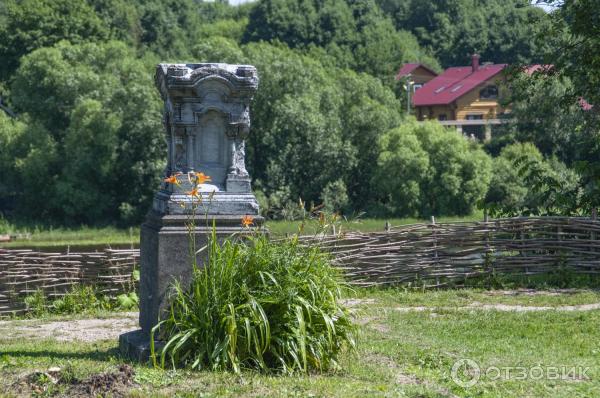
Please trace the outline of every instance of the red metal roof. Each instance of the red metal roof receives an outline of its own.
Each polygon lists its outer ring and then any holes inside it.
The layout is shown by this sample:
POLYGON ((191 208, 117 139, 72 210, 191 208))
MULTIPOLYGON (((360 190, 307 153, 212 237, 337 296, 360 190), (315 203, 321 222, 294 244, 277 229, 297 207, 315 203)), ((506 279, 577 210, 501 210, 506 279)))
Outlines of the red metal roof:
POLYGON ((411 73, 415 70, 420 67, 426 70, 436 76, 437 76, 437 73, 425 65, 424 65, 420 63, 407 63, 402 66, 398 72, 396 76, 396 80, 398 80, 403 77, 411 73))
POLYGON ((494 64, 492 65, 481 65, 474 73, 471 66, 453 67, 448 69, 438 76, 428 82, 415 92, 412 101, 414 106, 445 105, 449 104, 501 72, 508 64, 494 64))

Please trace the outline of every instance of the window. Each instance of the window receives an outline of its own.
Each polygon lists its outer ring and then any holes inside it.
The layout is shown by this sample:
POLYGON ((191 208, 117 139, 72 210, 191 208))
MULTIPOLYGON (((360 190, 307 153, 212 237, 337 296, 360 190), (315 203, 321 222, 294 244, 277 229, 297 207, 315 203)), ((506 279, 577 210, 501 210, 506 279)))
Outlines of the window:
POLYGON ((438 119, 439 121, 443 121, 447 120, 447 115, 445 114, 440 114, 439 116, 438 114, 438 119))
POLYGON ((423 84, 414 84, 413 87, 413 92, 415 92, 423 86, 423 84))
POLYGON ((489 85, 480 90, 480 98, 483 99, 497 99, 498 97, 498 90, 497 86, 493 85, 489 85))
POLYGON ((483 114, 467 114, 466 116, 466 120, 482 120, 483 118, 483 114))
POLYGON ((436 94, 442 92, 446 87, 444 86, 438 88, 434 91, 436 94))

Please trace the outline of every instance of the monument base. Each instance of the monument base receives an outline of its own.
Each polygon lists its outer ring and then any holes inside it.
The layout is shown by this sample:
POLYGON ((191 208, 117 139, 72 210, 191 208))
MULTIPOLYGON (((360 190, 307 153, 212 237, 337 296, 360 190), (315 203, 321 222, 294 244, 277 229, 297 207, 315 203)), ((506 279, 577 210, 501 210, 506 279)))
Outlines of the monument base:
MULTIPOLYGON (((140 363, 149 363, 151 358, 150 335, 139 329, 137 330, 122 334, 119 337, 119 349, 122 356, 124 357, 140 363)), ((155 341, 155 351, 158 355, 165 343, 160 341, 155 341)))
MULTIPOLYGON (((146 362, 150 354, 149 336, 152 329, 164 316, 164 312, 168 307, 168 295, 174 282, 179 281, 185 289, 191 281, 193 272, 193 261, 191 240, 194 236, 196 266, 202 267, 207 260, 208 249, 200 250, 209 243, 214 224, 217 240, 221 241, 233 235, 246 234, 250 232, 241 226, 241 215, 221 215, 195 216, 193 220, 193 231, 190 225, 192 215, 184 215, 162 214, 151 210, 141 228, 140 251, 140 282, 139 286, 140 330, 121 335, 119 341, 122 354, 132 359, 146 362)), ((262 225, 263 217, 257 216, 253 219, 256 225, 262 225)))

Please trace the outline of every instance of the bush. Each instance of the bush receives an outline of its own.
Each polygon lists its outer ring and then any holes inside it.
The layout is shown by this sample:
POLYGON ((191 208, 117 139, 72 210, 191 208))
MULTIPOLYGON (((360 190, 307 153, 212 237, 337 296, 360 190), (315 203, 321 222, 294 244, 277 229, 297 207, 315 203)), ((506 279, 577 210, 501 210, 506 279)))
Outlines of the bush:
POLYGON ((573 170, 568 169, 565 164, 554 158, 545 159, 538 149, 531 143, 516 143, 504 147, 498 157, 494 159, 491 184, 484 201, 483 205, 492 217, 506 216, 555 215, 568 215, 574 211, 569 208, 571 202, 577 202, 577 200, 569 200, 570 196, 577 196, 577 189, 578 177, 573 170))
MULTIPOLYGON (((337 368, 337 356, 345 346, 354 347, 353 328, 348 311, 339 303, 345 285, 341 282, 339 272, 331 266, 328 257, 316 248, 301 246, 296 239, 272 243, 264 236, 251 237, 245 242, 228 240, 218 245, 214 232, 209 246, 208 263, 203 269, 195 267, 189 291, 177 283, 174 287, 168 318, 157 325, 154 329, 166 343, 160 356, 162 368, 168 358, 174 366, 185 366, 195 369, 230 370, 237 372, 244 368, 253 368, 264 372, 305 373, 312 369, 321 371, 337 368)), ((157 356, 152 346, 153 363, 157 364, 157 356)))
POLYGON ((453 215, 464 216, 472 213, 477 202, 483 198, 488 188, 491 176, 491 158, 481 149, 480 145, 441 125, 437 121, 427 122, 418 122, 413 119, 408 119, 399 127, 388 131, 379 138, 380 151, 373 180, 377 191, 377 202, 374 207, 381 207, 383 213, 404 217, 408 216, 453 215))

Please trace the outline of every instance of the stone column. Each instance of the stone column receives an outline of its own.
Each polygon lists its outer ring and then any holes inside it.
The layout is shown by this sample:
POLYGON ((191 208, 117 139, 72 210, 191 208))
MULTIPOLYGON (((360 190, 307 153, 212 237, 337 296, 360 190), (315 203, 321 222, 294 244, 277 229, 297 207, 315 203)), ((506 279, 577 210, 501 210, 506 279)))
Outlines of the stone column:
POLYGON ((186 172, 193 172, 194 170, 194 134, 192 130, 190 129, 185 129, 186 141, 186 146, 187 168, 186 172))
MULTIPOLYGON (((188 220, 195 219, 194 234, 197 247, 205 246, 214 221, 219 239, 224 239, 234 233, 244 233, 241 223, 242 216, 251 215, 259 226, 262 222, 257 201, 251 190, 250 177, 245 168, 244 141, 250 130, 249 104, 259 84, 256 69, 250 65, 201 64, 159 64, 154 78, 165 104, 165 127, 167 134, 169 161, 165 174, 186 173, 190 171, 202 172, 211 177, 213 181, 202 185, 201 194, 204 198, 212 197, 210 203, 196 214, 192 212, 192 204, 197 199, 188 195, 190 187, 185 177, 181 178, 182 186, 166 184, 156 193, 152 207, 141 229, 140 250, 140 330, 120 336, 120 346, 123 353, 140 360, 148 358, 149 336, 151 330, 163 316, 168 303, 169 290, 175 278, 184 284, 191 280, 193 259, 189 250, 188 220)), ((197 262, 201 267, 207 259, 201 255, 196 255, 197 262)))

